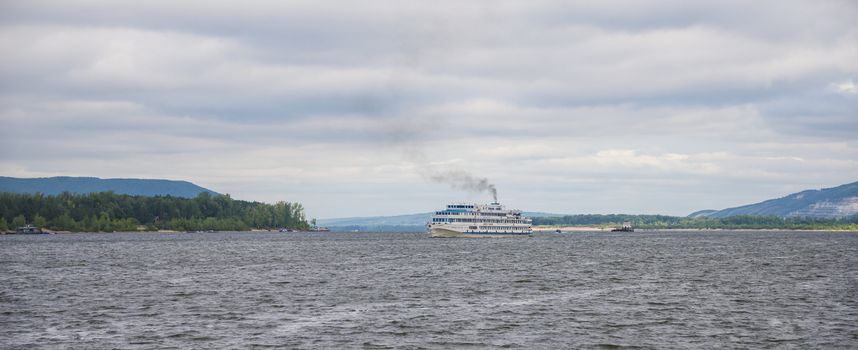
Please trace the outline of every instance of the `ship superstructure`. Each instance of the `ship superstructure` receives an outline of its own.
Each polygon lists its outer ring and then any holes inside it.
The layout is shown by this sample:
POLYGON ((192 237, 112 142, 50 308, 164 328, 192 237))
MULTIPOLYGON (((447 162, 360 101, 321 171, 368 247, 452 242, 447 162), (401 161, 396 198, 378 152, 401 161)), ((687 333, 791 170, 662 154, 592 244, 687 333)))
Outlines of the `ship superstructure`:
POLYGON ((532 232, 532 220, 523 216, 520 210, 509 210, 498 203, 484 204, 476 204, 456 203, 447 205, 445 209, 435 213, 427 224, 427 230, 432 237, 487 237, 530 236, 532 232))

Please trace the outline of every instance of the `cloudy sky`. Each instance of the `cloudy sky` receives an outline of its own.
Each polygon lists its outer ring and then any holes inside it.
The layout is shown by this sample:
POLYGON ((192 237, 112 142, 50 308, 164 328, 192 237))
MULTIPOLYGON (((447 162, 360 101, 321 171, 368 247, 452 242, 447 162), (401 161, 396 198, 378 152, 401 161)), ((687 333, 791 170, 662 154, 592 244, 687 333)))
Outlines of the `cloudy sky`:
POLYGON ((430 181, 441 172, 468 173, 496 184, 501 202, 524 210, 569 213, 655 213, 685 215, 696 210, 741 205, 810 188, 829 187, 858 180, 858 3, 846 0, 698 1, 402 1, 8 1, 0 5, 0 176, 35 177, 59 175, 183 179, 243 200, 302 202, 312 218, 429 212, 451 201, 489 201, 491 197, 430 181))

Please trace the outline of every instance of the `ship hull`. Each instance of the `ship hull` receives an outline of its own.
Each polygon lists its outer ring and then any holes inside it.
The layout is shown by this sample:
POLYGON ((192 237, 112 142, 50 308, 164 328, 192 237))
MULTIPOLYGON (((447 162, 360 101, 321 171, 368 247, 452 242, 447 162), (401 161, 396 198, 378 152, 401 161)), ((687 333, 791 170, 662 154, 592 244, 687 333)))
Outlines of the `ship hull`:
POLYGON ((429 229, 430 236, 434 238, 478 238, 493 237, 497 238, 502 237, 530 237, 532 233, 516 232, 503 233, 499 232, 462 232, 447 228, 433 227, 429 229))

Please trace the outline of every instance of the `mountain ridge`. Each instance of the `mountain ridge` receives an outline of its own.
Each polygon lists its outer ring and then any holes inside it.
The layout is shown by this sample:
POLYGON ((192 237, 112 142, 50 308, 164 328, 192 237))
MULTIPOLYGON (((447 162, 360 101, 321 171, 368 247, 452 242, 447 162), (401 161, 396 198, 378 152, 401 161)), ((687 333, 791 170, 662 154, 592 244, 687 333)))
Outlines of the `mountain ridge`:
POLYGON ((65 176, 34 178, 20 178, 0 176, 0 192, 23 193, 41 193, 45 195, 55 195, 65 192, 75 193, 112 192, 119 194, 146 196, 168 195, 176 197, 192 198, 204 192, 214 195, 220 194, 187 181, 179 180, 154 179, 120 178, 105 179, 94 177, 77 177, 65 176))
POLYGON ((706 217, 721 218, 740 215, 790 217, 825 218, 827 219, 840 218, 858 214, 858 181, 829 188, 811 189, 794 193, 778 198, 766 200, 756 203, 712 211, 703 210, 690 214, 689 217, 706 217))

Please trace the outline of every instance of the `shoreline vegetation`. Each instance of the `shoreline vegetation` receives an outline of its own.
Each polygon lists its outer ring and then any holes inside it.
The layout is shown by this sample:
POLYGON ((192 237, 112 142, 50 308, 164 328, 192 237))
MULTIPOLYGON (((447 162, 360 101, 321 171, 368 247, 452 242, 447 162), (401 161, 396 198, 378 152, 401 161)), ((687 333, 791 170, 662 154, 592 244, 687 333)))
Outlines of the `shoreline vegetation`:
MULTIPOLYGON (((662 229, 645 228, 643 229, 635 228, 635 232, 703 232, 717 232, 721 231, 740 232, 781 232, 785 231, 808 232, 858 232, 858 228, 852 229, 800 229, 780 228, 742 229, 720 228, 672 228, 662 229)), ((563 233, 591 233, 595 232, 610 233, 612 229, 617 227, 570 226, 534 226, 532 231, 540 233, 555 233, 559 230, 563 233)))
MULTIPOLYGON (((158 232, 162 233, 220 231, 276 231, 281 229, 299 231, 310 230, 313 225, 306 220, 303 207, 300 203, 279 202, 275 204, 234 200, 228 195, 214 195, 202 193, 193 198, 166 196, 135 196, 105 192, 83 194, 63 193, 58 195, 22 194, 2 192, 0 196, 0 233, 14 233, 16 228, 30 224, 50 233, 95 232, 158 232)), ((834 219, 741 215, 722 218, 700 217, 681 217, 661 215, 590 214, 532 218, 535 232, 559 231, 563 232, 608 231, 629 221, 635 229, 646 231, 692 231, 733 230, 752 231, 791 230, 814 231, 858 231, 858 215, 834 219)), ((407 225, 397 232, 418 232, 412 229, 424 227, 407 225)), ((351 231, 369 231, 362 227, 354 227, 351 231)))
POLYGON ((280 202, 273 204, 235 200, 228 195, 214 195, 204 192, 193 198, 166 196, 134 196, 103 192, 83 194, 62 193, 58 195, 22 194, 3 192, 0 196, 0 232, 6 232, 28 224, 44 229, 50 233, 85 232, 146 232, 225 231, 276 230, 280 229, 309 230, 310 226, 305 217, 303 206, 299 203, 280 202))
POLYGON ((555 217, 537 217, 533 218, 534 229, 545 230, 552 230, 561 229, 561 231, 592 231, 609 230, 616 227, 621 227, 623 222, 630 222, 635 229, 646 230, 782 230, 837 231, 858 231, 858 215, 849 216, 837 219, 810 218, 804 217, 789 217, 740 215, 721 218, 701 217, 680 217, 661 215, 636 215, 614 214, 601 215, 595 214, 584 214, 580 215, 570 215, 555 217))

